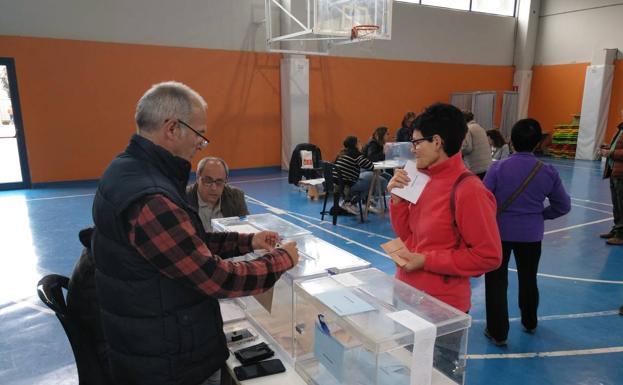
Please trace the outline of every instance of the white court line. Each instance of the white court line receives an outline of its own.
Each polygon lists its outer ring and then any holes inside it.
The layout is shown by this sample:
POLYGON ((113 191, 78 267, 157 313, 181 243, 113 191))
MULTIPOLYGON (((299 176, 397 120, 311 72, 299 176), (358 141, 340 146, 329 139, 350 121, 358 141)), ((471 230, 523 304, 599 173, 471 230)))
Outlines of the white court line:
MULTIPOLYGON (((394 238, 375 233, 361 229, 356 228, 344 225, 342 225, 338 223, 336 226, 357 232, 365 234, 369 236, 375 236, 384 239, 390 240, 394 239, 394 238)), ((321 221, 320 219, 306 215, 294 212, 290 212, 290 214, 298 216, 320 222, 321 223, 332 223, 329 221, 321 221)))
POLYGON ((609 211, 597 209, 591 207, 575 204, 572 203, 571 206, 584 208, 590 210, 599 212, 607 214, 612 214, 612 210, 609 211))
POLYGON ((571 200, 579 201, 582 202, 595 204, 607 206, 612 207, 614 206, 612 204, 599 202, 586 199, 582 199, 576 198, 571 197, 571 200))
POLYGON ((286 177, 277 177, 273 178, 255 179, 246 180, 242 180, 232 181, 228 182, 228 184, 232 184, 249 183, 260 182, 278 180, 283 180, 288 178, 286 177))
POLYGON ((94 193, 90 193, 88 194, 70 195, 64 196, 52 197, 36 198, 26 199, 27 202, 32 201, 48 200, 61 199, 73 198, 78 197, 82 197, 93 196, 96 194, 94 193))
MULTIPOLYGON (((386 258, 391 258, 380 251, 361 243, 352 240, 346 237, 332 231, 326 229, 318 225, 312 223, 308 221, 297 217, 289 212, 286 211, 286 215, 296 219, 313 227, 330 234, 347 242, 361 247, 367 250, 382 256, 386 258)), ((272 206, 248 195, 246 197, 258 204, 268 209, 273 209, 282 210, 272 206)))
POLYGON ((613 220, 613 217, 610 217, 603 219, 585 223, 580 224, 566 227, 564 228, 553 230, 548 231, 544 232, 544 235, 547 235, 565 231, 578 228, 608 221, 613 220))
POLYGON ((618 346, 616 347, 575 350, 543 352, 517 353, 503 354, 484 354, 480 355, 476 354, 466 355, 466 359, 515 359, 526 358, 549 357, 577 356, 582 355, 590 355, 614 353, 618 353, 623 352, 623 346, 618 346))
MULTIPOLYGON (((554 315, 537 317, 539 321, 561 320, 587 318, 596 317, 610 316, 615 315, 619 316, 619 312, 617 308, 617 310, 612 310, 596 312, 570 314, 554 315)), ((471 323, 486 323, 486 319, 473 319, 471 323)), ((509 322, 516 322, 521 320, 521 317, 512 317, 514 318, 509 318, 509 322)))
MULTIPOLYGON (((595 283, 599 283, 612 284, 623 285, 623 281, 607 280, 603 280, 586 278, 582 278, 566 276, 553 275, 549 274, 541 273, 537 273, 538 276, 566 280, 577 281, 595 283)), ((507 270, 516 272, 518 271, 515 269, 510 268, 507 270)))

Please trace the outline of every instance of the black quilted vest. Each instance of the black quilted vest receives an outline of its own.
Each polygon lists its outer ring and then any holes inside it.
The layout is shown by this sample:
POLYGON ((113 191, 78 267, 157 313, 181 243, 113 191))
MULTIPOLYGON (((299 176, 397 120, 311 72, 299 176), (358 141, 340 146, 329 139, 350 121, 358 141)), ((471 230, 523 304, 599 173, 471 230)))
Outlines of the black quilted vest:
POLYGON ((134 135, 125 151, 113 160, 100 180, 93 204, 93 216, 96 229, 92 245, 96 266, 96 286, 101 308, 102 327, 110 349, 109 354, 112 373, 116 384, 199 384, 223 365, 228 356, 219 305, 216 299, 203 295, 191 286, 165 277, 129 245, 128 234, 127 209, 149 194, 164 194, 189 214, 198 233, 203 235, 204 231, 197 213, 185 200, 185 189, 190 169, 190 163, 173 155, 145 138, 134 135))

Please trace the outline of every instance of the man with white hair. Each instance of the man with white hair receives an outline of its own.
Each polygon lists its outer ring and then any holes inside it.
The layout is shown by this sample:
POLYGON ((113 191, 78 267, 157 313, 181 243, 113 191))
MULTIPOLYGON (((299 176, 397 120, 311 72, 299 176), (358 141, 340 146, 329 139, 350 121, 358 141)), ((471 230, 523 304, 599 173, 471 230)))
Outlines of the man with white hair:
POLYGON ((216 157, 205 157, 199 161, 196 173, 196 182, 187 188, 187 198, 197 209, 205 230, 210 233, 212 230, 211 220, 215 218, 219 218, 248 215, 249 213, 245 200, 243 191, 235 187, 228 184, 229 169, 226 163, 223 159, 216 157))
POLYGON ((186 201, 185 190, 194 154, 208 144, 206 137, 207 105, 201 96, 184 84, 171 81, 152 86, 139 100, 135 116, 137 129, 125 151, 112 161, 100 180, 93 204, 94 231, 92 245, 96 268, 96 286, 101 312, 101 323, 109 350, 110 371, 115 384, 207 384, 229 356, 226 344, 218 299, 258 294, 272 287, 283 272, 297 264, 299 256, 294 242, 275 248, 279 235, 269 231, 252 234, 226 233, 206 233, 194 208, 186 201), (270 250, 267 254, 251 262, 231 262, 222 258, 246 253, 258 249, 270 250))

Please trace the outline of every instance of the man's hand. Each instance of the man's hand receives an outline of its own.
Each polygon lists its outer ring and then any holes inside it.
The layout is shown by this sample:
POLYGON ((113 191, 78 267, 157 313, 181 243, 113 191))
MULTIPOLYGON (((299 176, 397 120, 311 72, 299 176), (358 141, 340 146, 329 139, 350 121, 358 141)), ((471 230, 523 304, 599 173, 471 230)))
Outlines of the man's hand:
POLYGON ((426 258, 424 254, 416 253, 412 253, 405 249, 399 251, 395 253, 398 257, 406 262, 404 266, 401 266, 408 272, 417 270, 421 270, 424 266, 426 258))
POLYGON ((607 158, 610 154, 610 150, 608 149, 602 148, 600 149, 601 155, 602 157, 606 157, 607 158))
MULTIPOLYGON (((394 175, 389 182, 387 186, 387 190, 391 193, 394 188, 402 188, 408 186, 410 182, 410 178, 408 176, 407 172, 403 169, 394 169, 394 175)), ((405 200, 404 199, 394 194, 391 194, 391 198, 393 203, 399 203, 405 200)))
POLYGON ((267 250, 271 250, 275 248, 275 246, 279 240, 279 236, 276 232, 270 231, 264 231, 255 233, 252 239, 252 248, 255 250, 262 249, 267 250))
POLYGON ((291 258, 293 263, 293 267, 297 265, 299 261, 299 257, 298 250, 296 244, 296 242, 292 241, 293 242, 288 242, 281 246, 280 248, 285 250, 286 251, 287 251, 291 258))

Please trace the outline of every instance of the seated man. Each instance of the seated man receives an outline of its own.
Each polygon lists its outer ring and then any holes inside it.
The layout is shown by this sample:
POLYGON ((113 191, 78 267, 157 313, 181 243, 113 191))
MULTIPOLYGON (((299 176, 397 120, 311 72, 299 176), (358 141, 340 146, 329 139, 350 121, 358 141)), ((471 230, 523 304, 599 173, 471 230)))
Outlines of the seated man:
POLYGON ((249 213, 245 200, 243 191, 227 184, 229 169, 227 165, 223 159, 215 157, 204 157, 198 164, 196 175, 196 182, 192 185, 188 187, 186 193, 188 201, 196 207, 203 225, 206 232, 212 232, 211 219, 215 218, 219 218, 248 215, 249 213))

